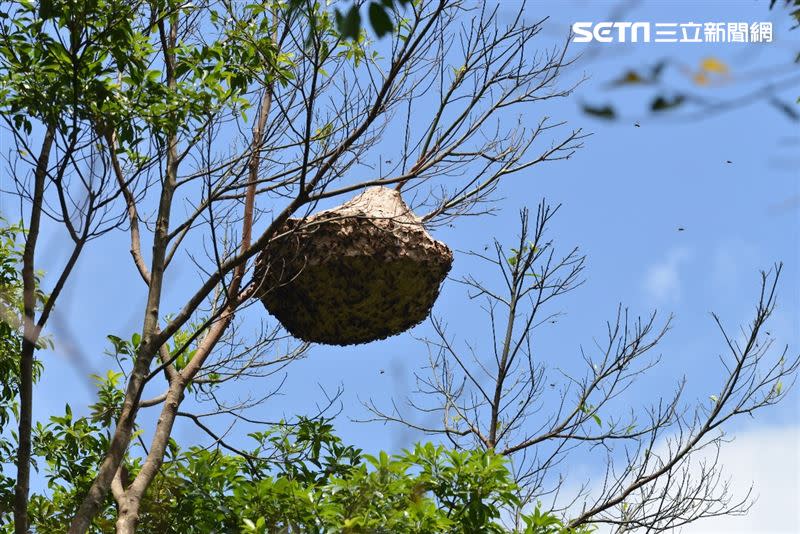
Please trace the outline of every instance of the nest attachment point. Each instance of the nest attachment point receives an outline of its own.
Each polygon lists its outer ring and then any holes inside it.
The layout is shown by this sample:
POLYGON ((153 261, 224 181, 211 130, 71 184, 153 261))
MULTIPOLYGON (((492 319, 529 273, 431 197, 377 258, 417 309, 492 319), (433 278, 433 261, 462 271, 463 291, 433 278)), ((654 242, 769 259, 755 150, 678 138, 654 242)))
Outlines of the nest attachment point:
POLYGON ((278 235, 285 235, 273 241, 259 256, 256 265, 255 280, 260 282, 259 297, 269 312, 277 318, 292 335, 305 341, 336 345, 365 343, 398 334, 418 324, 427 317, 438 295, 440 286, 452 266, 453 254, 446 245, 433 239, 404 202, 399 192, 385 187, 373 187, 341 206, 318 213, 303 220, 289 219, 278 235))

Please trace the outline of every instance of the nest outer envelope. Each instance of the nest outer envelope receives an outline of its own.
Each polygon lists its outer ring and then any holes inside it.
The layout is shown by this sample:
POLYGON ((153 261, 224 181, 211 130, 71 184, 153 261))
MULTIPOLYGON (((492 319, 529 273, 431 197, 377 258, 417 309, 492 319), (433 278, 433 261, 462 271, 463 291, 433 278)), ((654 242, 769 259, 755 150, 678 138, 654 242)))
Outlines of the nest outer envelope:
POLYGON ((453 254, 444 243, 434 240, 404 202, 399 192, 385 187, 373 187, 341 206, 321 212, 303 220, 289 219, 280 233, 289 232, 287 236, 274 240, 260 255, 256 264, 255 280, 260 282, 259 297, 269 312, 276 317, 293 336, 306 341, 335 345, 345 345, 365 343, 398 334, 420 323, 428 316, 453 261, 453 254))

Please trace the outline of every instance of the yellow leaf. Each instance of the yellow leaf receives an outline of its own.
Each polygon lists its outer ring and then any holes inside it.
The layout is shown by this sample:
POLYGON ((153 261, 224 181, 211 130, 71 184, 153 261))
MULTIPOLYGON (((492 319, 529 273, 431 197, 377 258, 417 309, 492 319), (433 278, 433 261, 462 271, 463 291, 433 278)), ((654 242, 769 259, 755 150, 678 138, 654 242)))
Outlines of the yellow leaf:
POLYGON ((635 85, 644 83, 648 82, 644 78, 635 71, 629 70, 618 78, 614 80, 610 83, 611 86, 616 87, 628 85, 635 85))
POLYGON ((721 74, 726 74, 729 70, 727 65, 720 60, 713 57, 708 57, 703 59, 701 63, 701 68, 703 71, 721 74))
POLYGON ((703 72, 698 72, 693 75, 693 80, 695 84, 703 86, 708 85, 709 81, 709 79, 707 75, 703 72))
POLYGON ((624 81, 628 83, 639 83, 643 81, 639 74, 634 71, 628 71, 624 77, 624 81))

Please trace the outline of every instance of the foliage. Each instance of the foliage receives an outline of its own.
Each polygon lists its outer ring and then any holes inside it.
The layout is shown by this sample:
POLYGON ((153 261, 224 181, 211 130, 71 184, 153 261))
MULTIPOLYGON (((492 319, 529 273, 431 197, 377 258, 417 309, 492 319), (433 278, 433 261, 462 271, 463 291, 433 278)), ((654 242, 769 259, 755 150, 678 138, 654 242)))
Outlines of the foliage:
POLYGON ((248 5, 240 20, 235 20, 211 10, 210 24, 220 37, 216 41, 194 45, 176 45, 172 68, 179 84, 163 84, 164 61, 153 61, 158 52, 149 35, 159 30, 156 20, 160 17, 169 18, 178 12, 192 13, 192 5, 180 6, 169 0, 152 2, 152 23, 141 26, 134 21, 143 15, 140 4, 120 0, 102 0, 78 3, 62 0, 49 0, 38 3, 27 1, 0 11, 0 106, 18 130, 31 134, 33 118, 77 135, 78 121, 89 121, 102 138, 113 131, 121 151, 136 159, 135 147, 151 134, 160 137, 178 132, 190 133, 221 108, 234 107, 241 112, 248 108, 248 100, 242 97, 256 76, 285 80, 292 75, 285 67, 291 63, 288 57, 277 53, 272 37, 268 11, 261 5, 248 5))
POLYGON ((21 348, 22 284, 21 275, 19 271, 20 252, 17 245, 17 237, 21 230, 18 226, 1 225, 0 230, 0 427, 8 423, 10 415, 13 411, 13 401, 16 396, 15 384, 18 380, 16 358, 21 348))
MULTIPOLYGON (((16 436, 3 432, 12 419, 18 417, 19 354, 22 346, 22 325, 23 309, 22 298, 23 284, 20 269, 22 250, 20 239, 24 231, 20 225, 9 225, 0 216, 0 466, 13 463, 16 449, 16 436)), ((10 509, 14 491, 14 479, 6 475, 4 470, 0 469, 0 522, 4 521, 5 511, 10 509)), ((46 337, 41 337, 36 344, 39 348, 51 345, 51 340, 46 337)), ((41 364, 37 359, 34 363, 34 378, 37 379, 41 372, 41 364)), ((46 296, 41 290, 37 289, 37 305, 45 300, 46 296)), ((42 273, 36 273, 37 284, 42 273)))
MULTIPOLYGON (((328 420, 302 418, 292 424, 282 422, 250 436, 256 443, 255 449, 233 455, 196 446, 183 450, 172 440, 169 455, 142 503, 139 526, 142 532, 191 533, 242 532, 246 533, 299 532, 435 533, 508 532, 502 525, 503 511, 517 504, 516 488, 505 458, 490 451, 451 450, 428 443, 392 456, 382 451, 374 457, 340 441, 328 420)), ((38 425, 35 432, 37 456, 45 460, 49 493, 31 496, 32 526, 35 532, 57 532, 70 517, 92 477, 106 445, 108 428, 105 415, 117 401, 117 396, 104 393, 115 386, 119 377, 113 372, 97 382, 101 393, 92 415, 76 419, 68 405, 63 416, 53 416, 47 425, 38 425)), ((537 508, 532 514, 523 518, 526 534, 568 533, 558 518, 537 508)), ((93 523, 93 532, 112 532, 116 513, 111 498, 93 523)), ((123 478, 134 477, 140 466, 139 458, 127 458, 123 478)))
MULTIPOLYGON (((0 429, 4 428, 9 422, 12 416, 16 416, 16 405, 18 374, 17 359, 21 349, 22 281, 18 266, 20 253, 17 247, 16 237, 20 231, 20 227, 4 225, 0 219, 0 275, 0 429)), ((4 520, 3 510, 9 510, 13 497, 14 479, 7 476, 4 471, 0 469, 0 523, 4 520)), ((13 441, 2 435, 0 439, 0 461, 4 464, 13 460, 15 448, 13 441)))
MULTIPOLYGON (((399 10, 411 4, 413 0, 378 0, 380 1, 369 1, 367 11, 369 22, 376 35, 380 38, 390 33, 396 28, 394 20, 399 10)), ((348 9, 340 10, 337 6, 334 10, 336 28, 343 38, 357 40, 362 36, 362 2, 356 1, 348 9)), ((304 10, 309 4, 308 0, 290 0, 290 8, 299 11, 303 11, 307 16, 314 17, 313 10, 304 10)))

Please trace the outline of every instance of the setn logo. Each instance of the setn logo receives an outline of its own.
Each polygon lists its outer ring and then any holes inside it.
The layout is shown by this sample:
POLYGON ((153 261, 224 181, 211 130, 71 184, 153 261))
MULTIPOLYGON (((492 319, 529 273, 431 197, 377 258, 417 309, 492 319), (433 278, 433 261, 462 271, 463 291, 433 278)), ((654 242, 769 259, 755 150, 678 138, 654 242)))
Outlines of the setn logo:
POLYGON ((596 41, 602 43, 651 42, 651 29, 653 36, 652 43, 768 43, 773 41, 773 31, 772 22, 694 22, 657 22, 653 24, 649 22, 616 22, 604 21, 595 23, 591 22, 576 22, 572 24, 572 31, 575 36, 572 42, 585 43, 596 41))
POLYGON ((591 42, 593 39, 599 42, 609 43, 610 42, 628 42, 629 37, 631 42, 650 42, 650 22, 600 22, 596 23, 588 22, 575 22, 572 26, 572 30, 575 35, 574 42, 579 43, 591 42))

